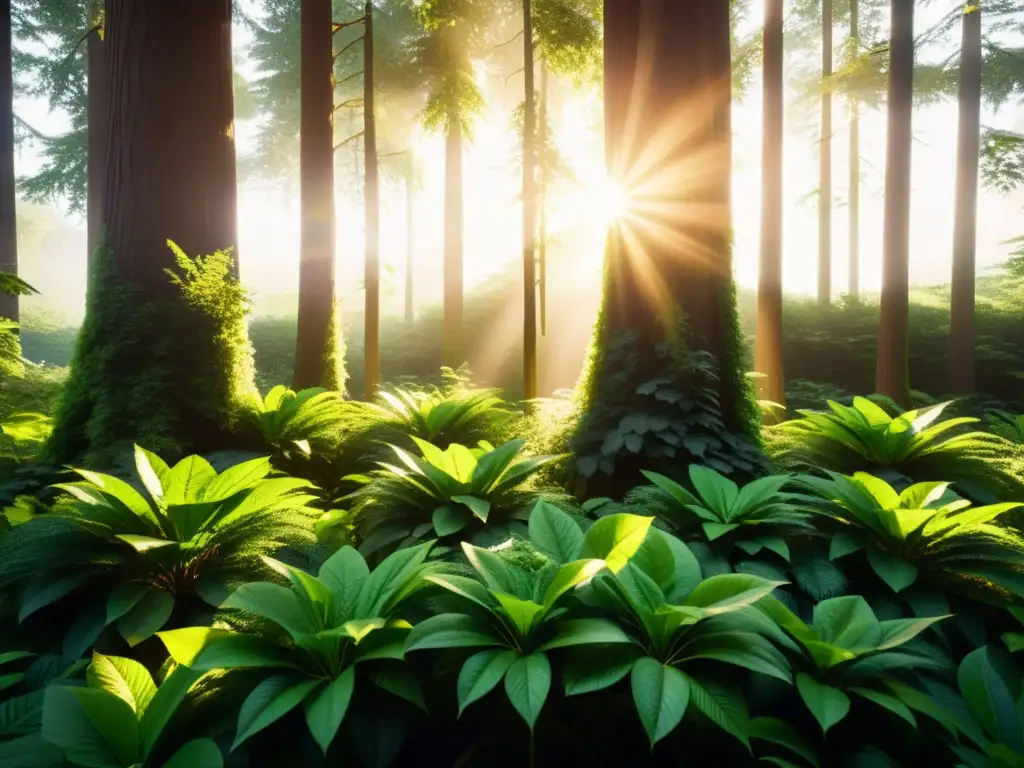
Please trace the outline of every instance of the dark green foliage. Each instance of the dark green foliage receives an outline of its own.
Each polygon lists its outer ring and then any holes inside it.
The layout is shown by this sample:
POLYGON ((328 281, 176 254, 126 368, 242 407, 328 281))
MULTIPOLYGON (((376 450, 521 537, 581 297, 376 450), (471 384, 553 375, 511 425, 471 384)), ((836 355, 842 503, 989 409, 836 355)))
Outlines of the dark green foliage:
POLYGON ((239 282, 231 276, 231 255, 221 252, 192 260, 175 248, 178 271, 169 277, 181 292, 178 300, 144 300, 139 288, 123 283, 114 276, 110 255, 103 247, 97 251, 92 264, 85 325, 80 333, 72 369, 45 459, 58 464, 85 458, 94 463, 108 463, 117 452, 138 439, 161 453, 178 457, 190 451, 210 451, 224 447, 227 431, 243 408, 255 398, 252 351, 245 328, 249 301, 239 282))

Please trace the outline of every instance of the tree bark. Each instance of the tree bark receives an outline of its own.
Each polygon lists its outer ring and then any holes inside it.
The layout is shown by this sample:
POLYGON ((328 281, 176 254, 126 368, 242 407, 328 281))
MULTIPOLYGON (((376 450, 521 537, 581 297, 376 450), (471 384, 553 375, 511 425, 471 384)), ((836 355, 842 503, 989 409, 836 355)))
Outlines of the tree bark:
MULTIPOLYGON (((14 153, 14 132, 11 4, 9 0, 0 0, 0 72, 0 271, 18 275, 18 261, 14 153)), ((0 292, 0 317, 19 321, 19 297, 0 292)))
MULTIPOLYGON (((830 86, 827 82, 822 98, 820 157, 819 206, 819 254, 818 277, 818 302, 827 305, 831 300, 832 238, 832 100, 830 86)), ((833 72, 833 0, 823 0, 822 9, 822 75, 824 81, 830 78, 833 72)))
POLYGON ((335 232, 334 205, 332 8, 331 0, 301 0, 301 61, 300 70, 301 92, 300 191, 301 225, 300 282, 296 352, 292 386, 297 389, 332 385, 334 377, 330 369, 334 351, 327 348, 332 339, 331 329, 335 318, 335 232))
POLYGON ((884 225, 883 230, 883 278, 876 372, 876 388, 878 393, 889 397, 902 406, 909 406, 908 341, 909 297, 909 253, 914 55, 914 0, 893 0, 891 12, 891 31, 884 225))
MULTIPOLYGON (((547 242, 548 235, 547 196, 550 179, 549 158, 544 156, 539 163, 539 180, 537 197, 539 213, 537 246, 539 275, 538 290, 540 333, 545 337, 547 329, 547 301, 548 265, 547 242)), ((548 80, 549 76, 546 60, 542 58, 540 65, 539 129, 538 134, 540 151, 546 153, 550 139, 548 110, 549 88, 548 80)))
POLYGON ((465 362, 463 344, 463 206, 462 183, 462 128, 460 120, 453 107, 446 132, 444 237, 445 241, 443 298, 444 302, 443 351, 442 364, 456 370, 465 362))
POLYGON ((415 262, 414 219, 414 180, 415 156, 411 147, 408 152, 406 175, 406 259, 405 282, 404 313, 406 326, 410 328, 414 325, 414 276, 415 262))
MULTIPOLYGON (((859 103, 855 94, 850 96, 849 175, 849 233, 848 294, 853 299, 858 299, 860 292, 860 114, 859 103)), ((850 0, 850 22, 851 56, 858 56, 860 52, 859 31, 859 9, 858 0, 850 0)))
POLYGON ((537 320, 535 243, 536 239, 536 199, 535 176, 536 152, 536 110, 534 76, 534 50, 531 0, 523 0, 525 101, 524 106, 523 157, 523 289, 524 293, 523 360, 524 398, 530 400, 537 398, 537 320))
POLYGON ((956 394, 973 393, 975 382, 974 327, 978 189, 982 87, 982 5, 976 0, 966 10, 963 18, 962 43, 959 83, 959 117, 956 192, 954 219, 952 278, 951 287, 951 314, 950 379, 951 391, 956 394))
POLYGON ((375 108, 373 4, 367 0, 365 8, 364 64, 364 84, 365 234, 366 249, 365 260, 365 319, 364 398, 369 401, 375 397, 380 383, 380 275, 379 252, 380 226, 380 200, 375 108))
POLYGON ((234 63, 232 43, 232 0, 210 0, 218 12, 218 19, 220 44, 213 49, 216 53, 218 95, 216 101, 218 110, 217 120, 221 130, 221 139, 217 144, 211 162, 215 168, 221 168, 218 178, 222 181, 222 196, 229 215, 223 219, 223 231, 220 237, 224 243, 222 249, 232 248, 234 252, 233 265, 233 277, 239 278, 241 261, 238 252, 237 205, 237 162, 235 142, 234 85, 234 63))
POLYGON ((783 171, 784 103, 783 0, 766 0, 764 32, 763 141, 761 238, 755 368, 764 377, 759 380, 761 397, 777 403, 785 404, 785 386, 782 343, 782 315, 783 171))
POLYGON ((106 49, 103 30, 104 10, 102 1, 98 0, 91 5, 88 22, 90 29, 98 29, 90 34, 87 45, 87 129, 88 133, 87 184, 87 240, 88 256, 91 258, 102 237, 102 224, 103 220, 102 203, 103 194, 102 183, 105 166, 105 124, 107 107, 106 102, 106 66, 104 58, 106 49))

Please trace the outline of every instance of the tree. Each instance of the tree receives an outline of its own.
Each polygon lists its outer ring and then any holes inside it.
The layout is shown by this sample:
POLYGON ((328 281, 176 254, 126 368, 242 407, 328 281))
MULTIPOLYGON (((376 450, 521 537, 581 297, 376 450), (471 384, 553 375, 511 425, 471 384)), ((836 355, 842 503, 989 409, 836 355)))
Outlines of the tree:
POLYGON ((415 319, 414 306, 415 241, 414 237, 415 225, 414 205, 415 199, 415 179, 416 157, 411 147, 406 153, 405 185, 406 197, 406 254, 405 277, 404 306, 404 317, 407 328, 412 328, 415 319))
POLYGON ((690 462, 699 461, 736 473, 756 471, 759 419, 743 369, 743 349, 737 327, 730 247, 731 102, 729 5, 713 0, 656 0, 643 5, 627 0, 605 1, 605 113, 606 159, 611 177, 629 191, 631 209, 609 232, 603 302, 589 361, 579 385, 580 419, 571 439, 577 473, 588 481, 588 490, 613 495, 634 483, 639 468, 676 474, 690 462))
POLYGON ((755 368, 764 377, 760 381, 761 396, 780 405, 785 403, 785 383, 782 356, 782 252, 784 99, 783 0, 768 0, 765 5, 764 39, 763 136, 761 238, 755 368))
MULTIPOLYGON (((14 133, 12 39, 12 17, 10 0, 0 0, 0 81, 0 271, 14 275, 18 274, 17 234, 15 200, 14 133)), ((15 293, 0 292, 0 316, 17 322, 19 318, 19 298, 15 293)))
POLYGON ((892 0, 888 103, 888 118, 883 242, 883 275, 876 372, 876 391, 907 407, 910 403, 908 372, 909 256, 912 132, 914 65, 914 0, 892 0))
POLYGON ((375 102, 374 13, 372 2, 367 0, 364 13, 364 34, 363 39, 364 61, 364 98, 363 102, 365 178, 364 190, 365 234, 365 252, 364 381, 364 397, 371 401, 376 395, 380 380, 380 274, 379 251, 380 229, 380 201, 375 102))
POLYGON ((90 7, 87 53, 87 190, 86 212, 87 218, 87 246, 90 257, 101 241, 103 216, 101 208, 103 195, 102 182, 106 160, 105 156, 106 136, 103 128, 107 107, 106 101, 105 60, 106 49, 103 40, 104 1, 95 0, 90 7))
POLYGON ((964 9, 960 65, 956 198, 954 214, 953 259, 951 291, 950 342, 950 386, 953 393, 969 393, 974 390, 974 353, 975 264, 977 231, 977 218, 982 89, 982 5, 967 5, 964 9))
POLYGON ((524 352, 523 363, 524 397, 527 401, 537 398, 537 298, 535 249, 537 233, 536 209, 537 203, 536 179, 537 141, 537 121, 534 82, 534 41, 532 0, 522 0, 524 55, 524 84, 525 88, 523 146, 523 234, 524 352))
POLYGON ((182 0, 173 4, 134 0, 109 0, 106 11, 108 108, 105 135, 109 137, 103 188, 104 246, 93 260, 85 318, 47 458, 62 464, 85 456, 108 461, 125 445, 137 441, 171 453, 222 448, 230 419, 254 394, 251 350, 245 332, 246 299, 232 272, 236 214, 229 157, 234 151, 231 99, 230 0, 182 0), (213 254, 210 258, 192 261, 182 253, 213 254), (171 237, 183 250, 167 247, 171 237))
MULTIPOLYGON (((860 191, 861 187, 860 156, 860 108, 856 95, 849 96, 850 117, 849 140, 849 189, 848 212, 849 219, 848 264, 848 293, 851 298, 858 299, 860 291, 860 191)), ((850 60, 856 59, 860 51, 860 10, 858 0, 849 0, 850 13, 848 49, 850 60)))
MULTIPOLYGON (((825 87, 822 92, 822 104, 820 146, 819 205, 819 253, 818 276, 818 302, 827 305, 831 300, 832 238, 832 96, 830 87, 825 87)), ((823 0, 822 11, 822 79, 827 83, 832 74, 833 66, 833 0, 823 0)))
POLYGON ((322 386, 340 391, 344 386, 337 352, 337 303, 335 291, 334 162, 334 83, 333 20, 330 0, 301 0, 301 118, 300 173, 301 240, 299 306, 293 386, 298 389, 322 386))

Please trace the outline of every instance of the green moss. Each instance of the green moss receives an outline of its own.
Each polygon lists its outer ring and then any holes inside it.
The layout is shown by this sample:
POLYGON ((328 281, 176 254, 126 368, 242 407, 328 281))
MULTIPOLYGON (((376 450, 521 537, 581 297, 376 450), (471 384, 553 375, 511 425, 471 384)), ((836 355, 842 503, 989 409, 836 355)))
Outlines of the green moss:
POLYGON ((332 309, 327 338, 323 353, 324 369, 324 381, 322 385, 326 389, 340 392, 343 396, 346 392, 347 374, 344 364, 345 354, 345 341, 343 336, 340 332, 340 313, 338 303, 335 299, 332 309))
POLYGON ((120 450, 134 441, 169 457, 221 449, 231 441, 226 437, 242 407, 250 406, 256 396, 252 350, 247 333, 248 298, 239 282, 231 276, 232 255, 222 252, 192 260, 170 243, 176 254, 177 271, 167 271, 180 294, 172 300, 150 300, 142 288, 117 279, 110 251, 103 246, 93 255, 85 319, 78 340, 67 387, 58 410, 55 429, 45 455, 50 462, 65 463, 79 460, 101 465, 109 463, 120 450))

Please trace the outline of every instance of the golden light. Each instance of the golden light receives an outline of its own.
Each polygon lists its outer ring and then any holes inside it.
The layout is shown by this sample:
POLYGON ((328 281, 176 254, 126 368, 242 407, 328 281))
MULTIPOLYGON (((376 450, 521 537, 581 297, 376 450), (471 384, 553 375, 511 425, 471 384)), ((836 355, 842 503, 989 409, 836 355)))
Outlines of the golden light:
POLYGON ((596 186, 591 196, 594 208, 601 220, 606 226, 627 216, 630 211, 631 203, 629 190, 623 185, 606 178, 596 186))

